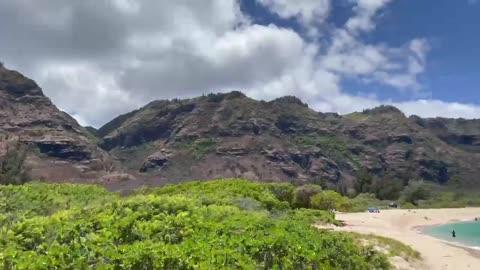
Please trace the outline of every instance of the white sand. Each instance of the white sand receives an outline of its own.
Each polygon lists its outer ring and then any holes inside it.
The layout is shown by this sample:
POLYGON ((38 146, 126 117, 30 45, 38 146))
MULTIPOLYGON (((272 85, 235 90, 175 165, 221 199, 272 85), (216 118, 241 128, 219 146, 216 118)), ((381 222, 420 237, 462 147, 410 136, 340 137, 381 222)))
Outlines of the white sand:
POLYGON ((374 234, 395 239, 409 245, 416 250, 421 253, 425 265, 420 268, 433 270, 442 269, 453 269, 457 270, 470 269, 480 269, 480 251, 463 247, 460 245, 450 243, 419 233, 416 227, 421 226, 427 226, 474 219, 474 217, 480 217, 480 208, 465 208, 461 209, 432 209, 410 210, 385 210, 380 213, 353 213, 337 214, 336 218, 346 223, 346 227, 336 227, 335 230, 350 231, 366 234, 374 234))

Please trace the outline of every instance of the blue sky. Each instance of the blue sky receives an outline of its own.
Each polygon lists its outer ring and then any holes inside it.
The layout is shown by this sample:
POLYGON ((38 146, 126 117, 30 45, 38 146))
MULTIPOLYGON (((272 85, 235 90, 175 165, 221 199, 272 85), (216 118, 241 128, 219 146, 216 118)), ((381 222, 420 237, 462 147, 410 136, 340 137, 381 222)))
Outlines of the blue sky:
POLYGON ((396 44, 405 39, 421 36, 425 37, 429 40, 432 47, 425 75, 425 91, 430 92, 431 98, 462 102, 480 102, 480 3, 464 1, 438 0, 433 5, 431 1, 397 1, 392 3, 390 10, 383 19, 371 38, 376 41, 383 41, 396 44))
MULTIPOLYGON (((373 93, 380 99, 389 99, 396 101, 415 100, 419 98, 436 99, 455 102, 480 104, 480 1, 470 0, 453 1, 449 0, 401 0, 392 2, 378 15, 376 29, 362 37, 366 41, 376 43, 385 43, 391 46, 401 46, 405 41, 420 37, 426 38, 431 46, 426 71, 421 78, 422 88, 416 93, 398 91, 393 87, 375 84, 365 85, 354 80, 347 80, 343 85, 346 93, 357 94, 373 93)), ((257 23, 266 24, 274 23, 301 32, 303 28, 293 19, 283 19, 254 0, 243 0, 242 7, 257 23)), ((352 14, 349 0, 339 0, 332 3, 333 9, 328 22, 339 27, 344 24, 352 14)))
POLYGON ((84 125, 100 126, 118 115, 138 108, 153 100, 193 97, 212 92, 242 91, 252 98, 269 100, 286 95, 296 95, 318 111, 344 114, 386 104, 396 106, 407 115, 414 114, 425 117, 480 118, 480 0, 201 0, 92 0, 74 1, 52 0, 0 0, 0 36, 4 37, 0 43, 0 59, 9 68, 16 69, 37 81, 44 91, 59 108, 69 113, 84 125))

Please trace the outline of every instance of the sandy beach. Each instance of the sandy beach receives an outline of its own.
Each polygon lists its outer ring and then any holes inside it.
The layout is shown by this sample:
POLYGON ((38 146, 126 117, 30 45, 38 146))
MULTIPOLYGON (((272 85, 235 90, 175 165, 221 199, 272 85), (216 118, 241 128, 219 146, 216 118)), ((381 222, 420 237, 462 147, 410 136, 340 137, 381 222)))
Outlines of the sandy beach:
POLYGON ((346 222, 346 227, 335 227, 334 230, 349 231, 365 234, 374 234, 395 239, 409 245, 420 253, 423 259, 422 265, 414 267, 417 269, 428 269, 437 270, 454 269, 458 270, 469 269, 480 269, 480 250, 470 249, 453 243, 449 243, 420 233, 417 227, 434 225, 467 220, 471 220, 475 217, 480 217, 480 208, 464 208, 462 209, 431 209, 409 210, 400 209, 398 210, 385 210, 380 213, 341 213, 337 214, 337 219, 346 222))

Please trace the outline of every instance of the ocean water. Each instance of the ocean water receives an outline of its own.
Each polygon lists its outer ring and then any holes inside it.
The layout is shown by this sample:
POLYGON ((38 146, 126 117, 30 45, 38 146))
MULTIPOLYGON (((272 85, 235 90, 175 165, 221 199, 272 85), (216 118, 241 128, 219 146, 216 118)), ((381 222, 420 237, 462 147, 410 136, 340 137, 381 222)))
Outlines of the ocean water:
POLYGON ((428 227, 423 228, 422 232, 428 235, 447 241, 459 243, 467 246, 480 248, 480 220, 478 221, 468 221, 428 227), (455 238, 452 237, 452 231, 455 230, 456 234, 455 238))

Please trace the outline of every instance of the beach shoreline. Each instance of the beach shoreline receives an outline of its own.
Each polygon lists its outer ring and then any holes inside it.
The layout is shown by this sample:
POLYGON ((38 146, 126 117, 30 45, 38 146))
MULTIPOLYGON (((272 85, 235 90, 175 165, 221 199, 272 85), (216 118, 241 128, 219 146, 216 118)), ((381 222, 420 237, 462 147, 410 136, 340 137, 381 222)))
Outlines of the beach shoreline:
POLYGON ((397 268, 400 269, 430 269, 435 270, 439 269, 443 270, 454 269, 480 269, 480 250, 470 246, 465 245, 461 243, 448 241, 428 235, 422 232, 422 228, 472 220, 476 217, 480 217, 480 208, 460 208, 458 209, 447 208, 443 209, 401 209, 383 210, 379 213, 336 213, 337 219, 345 223, 345 226, 332 228, 333 230, 340 231, 354 232, 364 234, 372 234, 390 238, 397 240, 412 247, 420 253, 423 259, 422 266, 417 266, 410 268, 397 268))
POLYGON ((419 226, 415 226, 413 229, 419 234, 420 234, 433 238, 450 245, 468 250, 472 251, 473 252, 478 252, 478 254, 474 255, 480 258, 480 246, 474 246, 468 245, 464 243, 456 241, 448 241, 448 240, 430 235, 423 230, 432 227, 440 226, 450 224, 452 224, 472 221, 470 220, 465 220, 463 221, 455 221, 431 225, 419 226))

